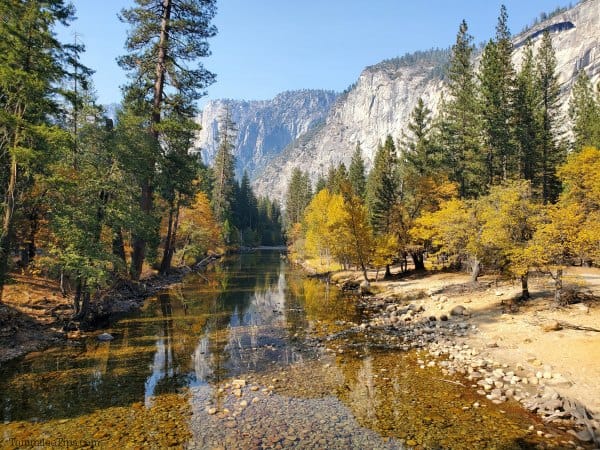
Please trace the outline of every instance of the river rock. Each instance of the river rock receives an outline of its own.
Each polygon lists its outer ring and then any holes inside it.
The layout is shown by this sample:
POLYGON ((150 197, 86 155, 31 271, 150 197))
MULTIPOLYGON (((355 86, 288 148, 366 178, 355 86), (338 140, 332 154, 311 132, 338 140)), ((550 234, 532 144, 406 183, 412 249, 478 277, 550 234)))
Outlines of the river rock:
POLYGON ((455 316, 459 316, 468 315, 468 311, 467 310, 464 306, 460 305, 456 305, 458 306, 453 307, 451 311, 450 310, 450 315, 455 316))
POLYGON ((115 338, 110 334, 108 333, 103 333, 97 336, 97 340, 102 341, 111 341, 115 338))
POLYGON ((555 320, 552 320, 542 324, 542 329, 546 332, 557 331, 562 329, 562 327, 559 322, 555 320))

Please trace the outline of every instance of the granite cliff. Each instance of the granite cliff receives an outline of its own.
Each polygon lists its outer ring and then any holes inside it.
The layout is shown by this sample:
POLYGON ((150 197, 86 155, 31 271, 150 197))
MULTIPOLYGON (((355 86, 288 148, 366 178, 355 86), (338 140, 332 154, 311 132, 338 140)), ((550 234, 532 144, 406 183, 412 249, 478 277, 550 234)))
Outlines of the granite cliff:
POLYGON ((313 128, 324 120, 336 98, 336 94, 330 91, 318 90, 301 90, 281 93, 271 100, 256 101, 218 100, 208 102, 198 117, 198 121, 202 128, 198 135, 194 148, 200 152, 205 163, 212 163, 218 147, 219 121, 228 107, 237 129, 237 138, 234 153, 236 157, 236 172, 239 177, 246 169, 251 178, 264 167, 289 144, 313 128))

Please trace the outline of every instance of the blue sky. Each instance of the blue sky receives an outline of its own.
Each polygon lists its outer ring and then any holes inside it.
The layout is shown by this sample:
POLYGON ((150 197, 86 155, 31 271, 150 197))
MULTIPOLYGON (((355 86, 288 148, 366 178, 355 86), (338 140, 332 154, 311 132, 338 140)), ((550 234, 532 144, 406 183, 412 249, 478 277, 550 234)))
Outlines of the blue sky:
MULTIPOLYGON (((341 91, 356 80, 364 67, 408 52, 436 47, 447 47, 453 43, 460 21, 465 18, 477 43, 486 40, 493 35, 500 4, 507 6, 511 31, 516 34, 543 11, 548 12, 559 6, 569 5, 569 0, 415 0, 223 0, 218 3, 218 12, 214 22, 220 31, 210 42, 213 55, 203 61, 206 68, 217 74, 217 82, 208 88, 208 96, 201 101, 201 105, 208 99, 224 98, 245 99, 269 99, 281 91, 305 88, 320 88, 341 91)), ((94 82, 101 104, 120 101, 120 86, 126 82, 125 76, 114 60, 122 54, 127 27, 116 18, 120 9, 132 4, 133 0, 72 0, 77 10, 78 19, 66 30, 61 30, 59 35, 62 40, 72 40, 74 31, 79 34, 87 49, 82 61, 95 71, 94 82)))

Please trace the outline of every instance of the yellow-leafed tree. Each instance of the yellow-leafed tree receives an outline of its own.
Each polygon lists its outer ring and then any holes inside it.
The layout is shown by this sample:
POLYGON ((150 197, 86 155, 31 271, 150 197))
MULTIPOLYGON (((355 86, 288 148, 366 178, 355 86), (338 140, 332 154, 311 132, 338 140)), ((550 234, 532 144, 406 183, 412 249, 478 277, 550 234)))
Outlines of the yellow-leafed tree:
POLYGON ((214 251, 223 245, 221 237, 221 229, 214 217, 210 202, 208 198, 204 192, 198 192, 195 197, 194 202, 191 206, 181 210, 179 219, 180 223, 176 242, 179 253, 181 263, 193 263, 210 251, 214 251))
POLYGON ((563 268, 577 258, 580 262, 600 262, 600 177, 600 150, 593 147, 586 147, 579 152, 571 154, 566 163, 557 172, 563 184, 563 191, 557 204, 545 208, 542 222, 539 226, 525 254, 528 261, 531 265, 551 275, 555 284, 555 302, 562 305, 563 268))
POLYGON ((467 202, 459 199, 452 199, 441 203, 439 211, 428 212, 416 219, 410 231, 412 239, 426 247, 438 250, 433 255, 443 262, 447 262, 452 266, 459 267, 468 257, 466 248, 474 229, 472 212, 467 202))
POLYGON ((318 257, 321 261, 322 265, 324 259, 328 267, 330 266, 332 257, 334 252, 334 247, 338 238, 336 234, 342 220, 344 212, 342 195, 336 194, 331 194, 328 189, 323 189, 315 195, 309 204, 306 208, 304 216, 304 224, 306 231, 305 251, 311 256, 318 257))

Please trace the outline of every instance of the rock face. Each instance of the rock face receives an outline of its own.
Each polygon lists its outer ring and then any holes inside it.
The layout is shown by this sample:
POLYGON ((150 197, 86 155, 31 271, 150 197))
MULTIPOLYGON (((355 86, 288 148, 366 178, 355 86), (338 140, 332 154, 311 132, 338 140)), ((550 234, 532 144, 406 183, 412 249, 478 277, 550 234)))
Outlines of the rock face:
POLYGON ((218 146, 218 123, 228 107, 233 120, 236 124, 238 135, 234 152, 237 161, 236 170, 238 177, 246 169, 251 177, 294 140, 306 133, 324 120, 336 98, 336 94, 330 91, 316 90, 302 90, 281 93, 271 100, 261 101, 217 100, 208 103, 198 117, 198 121, 202 128, 198 135, 195 145, 195 150, 201 153, 204 162, 212 165, 218 146))
MULTIPOLYGON (((324 122, 293 142, 280 154, 268 153, 273 159, 267 164, 261 159, 262 170, 253 181, 258 193, 281 199, 285 194, 292 169, 297 166, 309 172, 314 182, 321 172, 326 173, 330 165, 336 165, 343 161, 348 166, 355 145, 360 142, 368 169, 371 166, 377 146, 389 133, 398 140, 406 128, 410 115, 420 96, 434 113, 438 108, 444 87, 442 73, 449 53, 445 51, 428 51, 390 60, 366 68, 352 87, 338 98, 324 122)), ((566 11, 538 24, 515 38, 514 60, 516 65, 520 64, 525 40, 531 38, 538 45, 545 28, 551 33, 558 63, 559 79, 562 84, 562 109, 567 110, 570 93, 577 71, 583 69, 597 82, 600 72, 600 0, 587 0, 566 11)))

